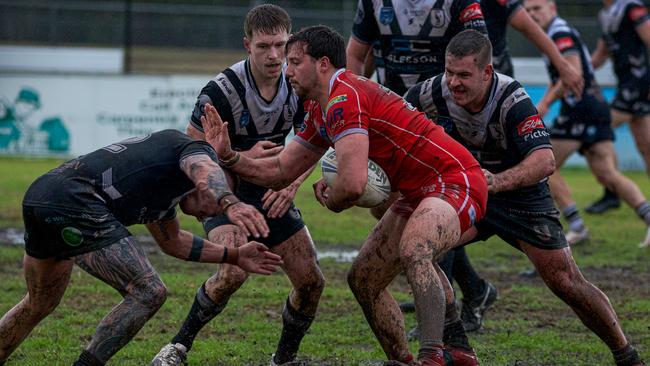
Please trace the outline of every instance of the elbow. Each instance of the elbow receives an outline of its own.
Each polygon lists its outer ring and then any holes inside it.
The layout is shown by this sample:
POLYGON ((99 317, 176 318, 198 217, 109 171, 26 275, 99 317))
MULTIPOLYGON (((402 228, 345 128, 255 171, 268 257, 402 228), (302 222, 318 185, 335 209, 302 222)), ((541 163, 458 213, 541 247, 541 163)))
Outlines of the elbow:
POLYGON ((364 182, 356 182, 345 186, 343 190, 345 197, 346 197, 351 201, 356 201, 361 198, 365 190, 366 183, 364 182))
POLYGON ((550 155, 545 161, 541 170, 542 171, 544 172, 544 177, 546 177, 550 176, 555 172, 556 166, 555 158, 554 158, 553 154, 550 154, 550 155))

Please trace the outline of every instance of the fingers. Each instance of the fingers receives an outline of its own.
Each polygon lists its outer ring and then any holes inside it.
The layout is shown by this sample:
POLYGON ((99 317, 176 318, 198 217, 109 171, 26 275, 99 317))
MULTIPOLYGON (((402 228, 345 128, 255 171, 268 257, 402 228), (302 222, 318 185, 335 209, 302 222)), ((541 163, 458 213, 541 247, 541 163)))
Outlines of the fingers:
POLYGON ((270 149, 278 146, 279 145, 275 143, 267 140, 262 140, 264 141, 260 141, 255 145, 260 147, 263 149, 270 149))
POLYGON ((279 193, 270 189, 264 194, 264 195, 262 199, 263 206, 261 207, 265 210, 268 210, 275 200, 279 197, 279 193))

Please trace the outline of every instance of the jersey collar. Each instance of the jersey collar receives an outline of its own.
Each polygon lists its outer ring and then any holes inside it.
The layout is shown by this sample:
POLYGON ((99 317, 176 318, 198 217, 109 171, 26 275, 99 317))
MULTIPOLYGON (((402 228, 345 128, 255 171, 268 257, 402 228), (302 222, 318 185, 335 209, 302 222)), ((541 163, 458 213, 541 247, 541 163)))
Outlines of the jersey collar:
POLYGON ((339 75, 346 71, 346 69, 344 68, 340 68, 333 74, 329 82, 328 97, 331 93, 331 92, 333 85, 334 82, 339 75))

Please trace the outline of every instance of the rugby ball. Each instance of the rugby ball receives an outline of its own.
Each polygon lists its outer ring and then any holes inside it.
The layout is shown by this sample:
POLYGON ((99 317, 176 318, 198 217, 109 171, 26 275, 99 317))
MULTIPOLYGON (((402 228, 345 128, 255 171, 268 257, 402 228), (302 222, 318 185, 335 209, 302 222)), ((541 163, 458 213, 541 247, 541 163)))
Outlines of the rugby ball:
MULTIPOLYGON (((387 175, 383 169, 377 164, 371 160, 368 160, 368 180, 362 195, 355 204, 356 206, 370 208, 375 207, 383 203, 388 199, 391 192, 391 186, 387 175)), ((337 174, 337 164, 335 150, 330 150, 321 160, 322 175, 328 186, 331 186, 337 174)))

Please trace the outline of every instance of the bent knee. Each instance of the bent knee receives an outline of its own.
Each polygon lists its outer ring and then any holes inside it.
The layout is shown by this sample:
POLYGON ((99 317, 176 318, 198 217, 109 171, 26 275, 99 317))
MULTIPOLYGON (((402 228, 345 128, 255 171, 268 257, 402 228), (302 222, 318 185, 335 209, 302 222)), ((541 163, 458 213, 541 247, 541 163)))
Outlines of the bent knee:
POLYGON ((148 277, 131 283, 127 288, 127 296, 131 297, 148 308, 154 310, 154 311, 160 308, 164 303, 166 301, 168 292, 163 282, 156 275, 154 278, 148 277))

